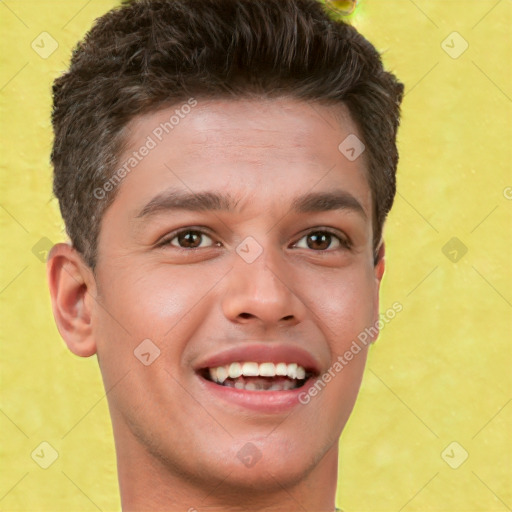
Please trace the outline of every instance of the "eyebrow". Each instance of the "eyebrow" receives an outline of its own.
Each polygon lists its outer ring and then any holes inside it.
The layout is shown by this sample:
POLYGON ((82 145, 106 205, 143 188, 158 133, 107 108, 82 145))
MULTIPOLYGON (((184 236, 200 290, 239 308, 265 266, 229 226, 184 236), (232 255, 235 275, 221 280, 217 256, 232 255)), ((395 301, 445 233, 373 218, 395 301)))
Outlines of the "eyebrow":
MULTIPOLYGON (((197 211, 234 211, 239 203, 231 195, 212 192, 201 192, 195 193, 174 189, 170 189, 157 195, 146 204, 135 218, 147 218, 163 212, 178 210, 197 211)), ((367 215, 362 205, 352 194, 342 190, 334 190, 329 192, 311 192, 296 198, 292 201, 291 210, 300 213, 314 213, 337 210, 347 210, 359 214, 366 220, 367 215)))

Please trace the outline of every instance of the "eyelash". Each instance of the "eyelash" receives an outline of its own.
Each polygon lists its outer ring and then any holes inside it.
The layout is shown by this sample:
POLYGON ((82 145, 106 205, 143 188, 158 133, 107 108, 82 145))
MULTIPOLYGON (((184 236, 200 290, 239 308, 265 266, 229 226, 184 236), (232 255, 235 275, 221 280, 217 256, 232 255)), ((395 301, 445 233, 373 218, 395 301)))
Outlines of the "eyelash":
MULTIPOLYGON (((346 238, 327 228, 314 228, 303 235, 292 245, 295 246, 303 239, 314 234, 327 234, 339 241, 340 247, 336 249, 317 250, 311 249, 309 250, 319 253, 324 253, 333 252, 336 250, 349 250, 352 248, 352 244, 348 237, 346 238)), ((162 247, 171 246, 176 250, 188 252, 202 249, 201 247, 191 248, 186 248, 171 244, 172 241, 176 239, 179 235, 193 232, 209 238, 214 242, 214 245, 208 247, 212 247, 219 243, 214 241, 212 236, 208 234, 208 232, 201 228, 190 227, 188 228, 179 230, 172 233, 158 244, 157 247, 162 247)))

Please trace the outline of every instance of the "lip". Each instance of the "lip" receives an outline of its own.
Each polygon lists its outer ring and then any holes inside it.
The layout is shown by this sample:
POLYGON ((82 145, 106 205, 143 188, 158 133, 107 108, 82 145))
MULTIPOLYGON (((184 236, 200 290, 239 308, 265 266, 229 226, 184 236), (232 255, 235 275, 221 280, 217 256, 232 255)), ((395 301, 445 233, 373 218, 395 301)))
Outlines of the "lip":
POLYGON ((195 371, 204 393, 211 396, 214 401, 220 400, 238 409, 246 410, 248 409, 259 413, 276 414, 286 412, 300 404, 299 396, 308 390, 313 384, 320 372, 320 365, 313 355, 303 349, 293 345, 277 344, 272 345, 266 344, 247 344, 231 348, 217 353, 204 359, 195 366, 195 371), (296 363, 305 368, 307 372, 312 374, 301 387, 290 390, 283 391, 243 390, 220 385, 206 379, 200 374, 207 368, 227 365, 233 362, 254 362, 258 363, 271 362, 275 364, 282 362, 287 363, 296 363))
POLYGON ((320 365, 313 355, 301 348, 294 345, 277 344, 273 345, 265 344, 246 344, 228 349, 215 354, 199 362, 194 368, 196 372, 209 368, 227 365, 233 362, 254 362, 258 363, 271 362, 275 364, 282 362, 287 364, 292 363, 296 363, 304 368, 308 371, 317 375, 320 373, 320 365))
POLYGON ((241 390, 220 385, 207 380, 197 374, 196 375, 205 394, 212 396, 214 401, 219 400, 244 411, 248 409, 261 414, 277 414, 289 413, 290 410, 299 405, 305 405, 300 403, 299 396, 303 393, 307 393, 309 388, 314 385, 315 378, 309 378, 304 385, 299 388, 285 391, 256 391, 241 390))

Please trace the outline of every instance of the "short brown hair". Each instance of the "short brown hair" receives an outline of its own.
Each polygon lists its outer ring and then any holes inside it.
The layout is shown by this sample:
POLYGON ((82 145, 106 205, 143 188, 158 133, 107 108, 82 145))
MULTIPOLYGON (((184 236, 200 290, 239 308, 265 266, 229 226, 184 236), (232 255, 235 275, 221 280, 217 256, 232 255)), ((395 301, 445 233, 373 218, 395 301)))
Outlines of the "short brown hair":
POLYGON ((354 27, 329 15, 328 10, 318 0, 131 0, 101 17, 74 50, 69 70, 54 82, 52 120, 55 136, 51 159, 54 167, 54 189, 71 242, 93 269, 96 262, 98 237, 103 214, 115 197, 116 187, 101 200, 95 199, 94 191, 112 177, 126 138, 124 128, 136 116, 193 98, 288 97, 347 106, 363 138, 374 211, 374 250, 379 246, 384 222, 395 197, 398 156, 396 141, 403 87, 394 75, 384 70, 379 53, 354 27))

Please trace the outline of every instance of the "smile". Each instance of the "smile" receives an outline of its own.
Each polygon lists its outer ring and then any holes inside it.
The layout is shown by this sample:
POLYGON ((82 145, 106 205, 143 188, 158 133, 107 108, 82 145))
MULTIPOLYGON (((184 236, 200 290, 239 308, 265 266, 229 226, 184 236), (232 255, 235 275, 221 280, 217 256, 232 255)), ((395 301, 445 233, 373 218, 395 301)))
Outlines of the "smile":
POLYGON ((199 383, 207 399, 219 403, 224 410, 239 411, 249 409, 257 413, 270 414, 285 414, 293 407, 300 406, 299 395, 313 385, 323 366, 312 353, 296 345, 270 342, 264 343, 244 342, 225 350, 206 355, 194 365, 195 372, 199 379, 199 383))
POLYGON ((278 362, 280 363, 266 362, 261 363, 253 362, 233 362, 229 364, 206 369, 203 373, 204 377, 213 382, 220 385, 233 388, 250 391, 285 391, 295 389, 303 386, 306 381, 312 374, 306 371, 304 367, 296 363, 292 363, 278 362))

